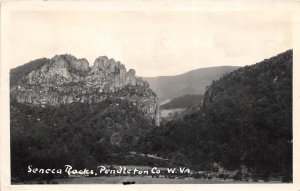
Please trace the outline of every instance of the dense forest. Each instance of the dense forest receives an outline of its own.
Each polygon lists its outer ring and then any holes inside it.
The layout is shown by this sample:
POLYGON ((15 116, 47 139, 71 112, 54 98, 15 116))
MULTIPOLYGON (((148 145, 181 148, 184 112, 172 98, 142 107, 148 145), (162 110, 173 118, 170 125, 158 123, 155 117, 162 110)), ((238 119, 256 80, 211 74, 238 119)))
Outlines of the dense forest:
POLYGON ((126 163, 125 154, 137 147, 140 136, 150 131, 153 123, 145 119, 144 117, 132 103, 127 101, 110 99, 97 104, 74 103, 66 105, 57 106, 39 107, 18 103, 12 99, 11 106, 11 150, 12 176, 21 180, 25 180, 34 178, 27 175, 27 166, 30 164, 39 168, 62 168, 66 164, 72 165, 75 168, 96 168, 98 164, 118 161, 122 155, 122 161, 126 163))
POLYGON ((283 182, 292 182, 292 146, 293 142, 292 125, 292 50, 283 53, 254 65, 244 67, 227 74, 215 81, 208 87, 203 99, 196 103, 200 109, 186 115, 182 119, 168 122, 156 127, 139 112, 135 105, 125 100, 109 99, 97 104, 75 103, 58 106, 39 107, 19 103, 11 99, 11 158, 12 176, 15 182, 35 178, 27 176, 26 171, 29 164, 41 168, 61 168, 64 164, 69 164, 77 168, 93 168, 102 163, 119 164, 159 165, 163 166, 168 164, 146 159, 130 158, 130 154, 133 150, 138 153, 151 154, 168 159, 169 164, 176 165, 184 165, 196 170, 210 170, 216 164, 229 170, 236 170, 240 172, 242 168, 246 168, 250 176, 255 180, 261 179, 267 181, 272 177, 281 177, 283 182))
POLYGON ((287 182, 292 181, 292 144, 293 140, 292 133, 292 49, 286 52, 251 66, 247 66, 225 75, 221 79, 214 81, 205 93, 202 104, 199 111, 185 116, 183 120, 179 121, 172 121, 166 124, 165 128, 158 127, 152 130, 145 138, 146 142, 152 146, 149 152, 160 153, 165 157, 170 157, 169 153, 177 152, 190 162, 193 168, 203 170, 212 168, 213 163, 217 163, 221 166, 231 170, 241 170, 242 167, 246 167, 254 179, 262 179, 266 181, 271 177, 282 177, 282 181, 287 182))

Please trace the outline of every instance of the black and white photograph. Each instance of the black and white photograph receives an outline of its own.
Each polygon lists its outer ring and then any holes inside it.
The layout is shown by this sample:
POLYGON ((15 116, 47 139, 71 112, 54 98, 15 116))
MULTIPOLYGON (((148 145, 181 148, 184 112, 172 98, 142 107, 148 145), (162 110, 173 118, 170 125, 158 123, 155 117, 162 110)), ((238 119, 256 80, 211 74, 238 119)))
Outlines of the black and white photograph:
POLYGON ((236 8, 221 8, 215 4, 209 6, 202 1, 178 2, 133 1, 115 2, 102 1, 82 2, 71 1, 55 2, 41 1, 37 3, 11 3, 3 1, 1 13, 1 89, 1 97, 8 96, 1 100, 1 117, 7 133, 1 135, 5 150, 5 169, 1 173, 11 186, 30 185, 50 186, 54 184, 71 185, 118 185, 127 186, 156 184, 189 185, 295 185, 295 143, 296 134, 293 91, 300 91, 293 86, 296 74, 294 65, 295 49, 295 12, 296 2, 266 1, 249 10, 248 3, 237 4, 236 8))

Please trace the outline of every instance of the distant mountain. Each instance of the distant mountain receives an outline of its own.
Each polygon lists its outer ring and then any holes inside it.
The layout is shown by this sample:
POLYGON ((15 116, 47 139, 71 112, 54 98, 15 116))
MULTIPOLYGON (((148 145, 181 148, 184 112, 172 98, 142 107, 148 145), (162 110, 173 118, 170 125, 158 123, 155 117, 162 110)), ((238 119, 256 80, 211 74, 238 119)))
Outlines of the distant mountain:
POLYGON ((216 80, 226 73, 228 73, 240 67, 232 66, 221 66, 219 67, 213 67, 196 69, 180 75, 172 76, 147 77, 142 78, 147 81, 150 85, 150 87, 157 95, 160 102, 177 97, 189 94, 204 94, 207 86, 211 84, 213 80, 216 80))

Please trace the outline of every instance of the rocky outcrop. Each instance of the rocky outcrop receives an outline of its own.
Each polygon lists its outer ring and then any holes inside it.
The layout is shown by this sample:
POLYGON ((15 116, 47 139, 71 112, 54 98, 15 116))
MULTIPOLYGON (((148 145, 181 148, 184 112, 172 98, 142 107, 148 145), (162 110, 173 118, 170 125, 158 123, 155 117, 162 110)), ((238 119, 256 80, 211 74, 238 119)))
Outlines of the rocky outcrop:
POLYGON ((124 99, 129 101, 136 105, 144 115, 158 124, 159 119, 158 115, 158 102, 157 97, 153 91, 149 88, 149 84, 140 78, 135 76, 135 70, 131 69, 127 71, 125 66, 119 62, 104 56, 98 57, 95 61, 93 66, 89 68, 89 62, 85 59, 78 59, 71 55, 65 54, 67 55, 57 55, 50 59, 49 63, 44 65, 37 69, 34 69, 21 79, 18 82, 11 94, 12 98, 16 99, 18 102, 44 106, 49 105, 53 105, 66 104, 74 102, 82 102, 90 104, 100 102, 108 98, 124 99))

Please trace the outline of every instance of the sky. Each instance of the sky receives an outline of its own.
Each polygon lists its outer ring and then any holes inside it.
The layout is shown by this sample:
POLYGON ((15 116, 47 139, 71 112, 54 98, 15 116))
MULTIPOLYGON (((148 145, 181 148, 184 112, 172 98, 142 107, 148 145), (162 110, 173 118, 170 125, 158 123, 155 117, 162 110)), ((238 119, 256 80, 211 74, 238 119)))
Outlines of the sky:
POLYGON ((251 65, 292 48, 293 25, 292 16, 289 12, 275 12, 271 11, 249 12, 177 11, 55 11, 13 11, 9 14, 8 35, 8 47, 10 69, 42 57, 52 58, 55 54, 71 54, 78 58, 87 58, 91 66, 97 57, 105 55, 118 61, 125 65, 127 69, 132 68, 136 70, 137 75, 146 77, 155 76, 177 75, 198 68, 227 65, 238 66, 251 65))

